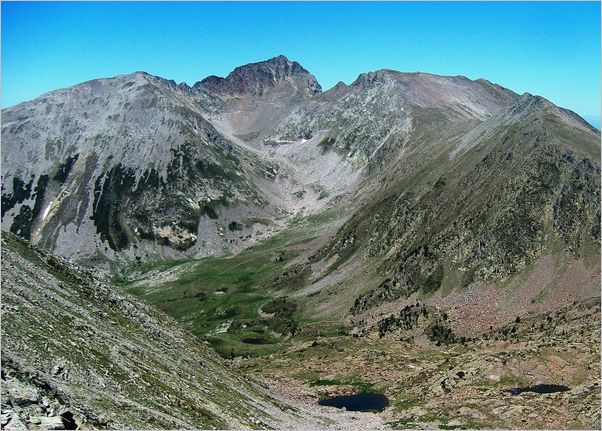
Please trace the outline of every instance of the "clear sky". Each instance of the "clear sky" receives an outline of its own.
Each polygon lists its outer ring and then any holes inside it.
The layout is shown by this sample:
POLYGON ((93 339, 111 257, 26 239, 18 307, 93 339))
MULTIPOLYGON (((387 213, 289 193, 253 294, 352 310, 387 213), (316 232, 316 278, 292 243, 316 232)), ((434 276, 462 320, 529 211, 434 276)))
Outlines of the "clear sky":
POLYGON ((170 79, 191 84, 211 74, 225 76, 236 66, 269 58, 281 54, 298 61, 316 77, 325 90, 340 81, 351 83, 360 73, 383 68, 485 78, 521 93, 526 91, 543 96, 588 118, 600 116, 600 3, 236 3, 13 3, 2 1, 2 107, 34 98, 47 91, 72 85, 83 81, 141 70, 170 79))

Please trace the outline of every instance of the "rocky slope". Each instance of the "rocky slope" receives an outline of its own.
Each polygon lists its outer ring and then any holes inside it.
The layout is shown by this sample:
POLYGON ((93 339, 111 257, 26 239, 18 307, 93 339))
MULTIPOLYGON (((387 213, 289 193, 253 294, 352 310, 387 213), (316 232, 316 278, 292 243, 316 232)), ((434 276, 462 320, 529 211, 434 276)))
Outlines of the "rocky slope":
POLYGON ((435 138, 445 137, 451 127, 461 128, 462 123, 470 123, 463 127, 469 127, 489 117, 511 101, 516 95, 511 91, 482 80, 472 81, 464 77, 446 77, 420 73, 402 73, 390 70, 379 71, 361 74, 350 86, 340 83, 332 89, 309 100, 289 114, 272 133, 272 139, 278 142, 295 141, 300 135, 319 134, 321 138, 319 144, 323 153, 332 150, 341 153, 356 164, 363 165, 376 156, 378 161, 382 163, 391 155, 397 163, 405 159, 410 152, 415 151, 419 140, 424 134, 433 133, 435 138))
POLYGON ((215 212, 235 202, 256 217, 264 216, 261 207, 265 202, 254 183, 247 178, 246 172, 263 175, 265 167, 254 156, 223 139, 173 83, 141 73, 109 79, 93 81, 68 89, 50 93, 37 100, 6 110, 3 114, 3 227, 61 255, 90 260, 115 257, 119 253, 128 257, 148 258, 150 252, 169 257, 171 250, 187 250, 198 243, 198 252, 219 252, 221 247, 212 243, 218 238, 215 212), (204 239, 197 241, 201 231, 204 239))
POLYGON ((462 343, 436 344, 416 335, 433 324, 431 318, 440 314, 436 309, 414 304, 396 315, 401 324, 389 326, 383 333, 376 327, 359 338, 342 334, 317 336, 314 340, 300 341, 290 348, 269 358, 259 358, 242 361, 237 365, 241 370, 264 379, 274 390, 285 391, 303 400, 354 393, 363 388, 386 394, 392 405, 377 417, 391 429, 600 429, 600 304, 599 299, 572 303, 550 313, 536 314, 462 343), (538 384, 553 384, 566 386, 564 391, 553 393, 524 392, 513 396, 509 389, 530 387, 538 384), (419 312, 416 318, 409 318, 415 310, 419 312))
POLYGON ((518 274, 529 275, 544 257, 555 259, 560 268, 546 283, 552 291, 565 271, 571 272, 569 262, 581 262, 592 275, 574 287, 578 296, 584 298, 598 295, 596 286, 599 282, 600 206, 599 133, 573 114, 556 107, 544 99, 526 94, 522 96, 460 138, 440 144, 430 160, 394 181, 356 212, 323 249, 309 261, 335 260, 331 268, 343 267, 357 255, 364 256, 363 269, 376 265, 378 284, 357 297, 350 310, 356 315, 375 307, 415 295, 429 296, 438 291, 444 296, 472 285, 503 285, 518 274))
POLYGON ((2 242, 2 401, 3 425, 13 430, 21 422, 31 428, 45 428, 50 422, 67 427, 86 424, 94 427, 127 428, 238 428, 274 426, 272 414, 281 407, 261 389, 228 370, 226 365, 206 346, 178 327, 172 319, 111 286, 99 282, 88 272, 29 246, 10 234, 4 234, 2 242))
POLYGON ((209 77, 189 87, 142 73, 92 81, 52 93, 3 111, 2 227, 58 254, 98 267, 104 263, 145 262, 237 252, 290 227, 295 218, 335 212, 343 224, 334 235, 325 231, 319 247, 294 261, 295 297, 315 294, 314 301, 324 301, 321 291, 337 290, 319 310, 337 310, 337 316, 360 315, 418 295, 444 302, 449 293, 502 285, 519 285, 539 268, 546 273, 538 301, 564 283, 575 264, 583 268, 571 295, 583 299, 595 294, 593 287, 599 278, 600 158, 599 133, 572 112, 557 107, 541 97, 517 94, 487 81, 385 70, 361 74, 350 86, 340 83, 324 93, 314 77, 299 64, 282 56, 237 68, 225 78, 209 77))
POLYGON ((47 427, 88 423, 97 426, 174 427, 276 427, 314 424, 320 427, 513 427, 599 427, 598 388, 600 278, 600 134, 577 115, 530 94, 518 95, 488 81, 384 70, 362 74, 350 85, 340 83, 324 93, 313 76, 297 63, 282 56, 237 68, 227 78, 209 77, 190 87, 141 73, 91 81, 2 111, 2 228, 31 241, 33 247, 3 232, 3 387, 7 388, 3 426, 47 427), (314 406, 317 396, 354 392, 373 384, 392 398, 392 407, 379 416, 323 414, 314 406), (545 383, 548 378, 571 385, 571 391, 521 404, 521 399, 498 396, 509 385, 545 383), (261 389, 232 372, 194 336, 209 342, 232 365, 255 372, 278 398, 302 407, 300 412, 282 405, 261 389), (174 317, 191 335, 162 313, 98 281, 72 261, 94 268, 118 268, 115 283, 174 317), (336 389, 316 389, 316 380, 336 389))
POLYGON ((240 67, 225 78, 209 77, 190 87, 140 72, 108 79, 100 79, 53 92, 3 111, 2 208, 3 227, 55 253, 97 265, 106 260, 148 261, 186 256, 216 255, 242 249, 285 227, 291 217, 319 212, 334 204, 340 196, 369 195, 370 185, 382 183, 381 179, 366 181, 370 176, 368 161, 376 168, 388 161, 391 166, 421 163, 432 156, 432 147, 438 142, 466 132, 516 97, 512 92, 483 80, 381 71, 361 75, 349 87, 341 83, 324 94, 314 77, 297 63, 282 56, 240 67))
POLYGON ((61 255, 94 262, 105 259, 153 260, 181 255, 219 254, 255 237, 258 231, 269 231, 274 220, 291 208, 260 190, 277 181, 279 165, 221 134, 205 117, 231 108, 233 98, 240 92, 241 100, 276 98, 296 97, 298 93, 319 91, 319 85, 297 64, 278 57, 274 78, 285 83, 283 88, 270 80, 268 62, 237 69, 228 79, 209 78, 191 88, 143 73, 96 80, 63 90, 59 90, 3 111, 2 209, 3 227, 61 255))

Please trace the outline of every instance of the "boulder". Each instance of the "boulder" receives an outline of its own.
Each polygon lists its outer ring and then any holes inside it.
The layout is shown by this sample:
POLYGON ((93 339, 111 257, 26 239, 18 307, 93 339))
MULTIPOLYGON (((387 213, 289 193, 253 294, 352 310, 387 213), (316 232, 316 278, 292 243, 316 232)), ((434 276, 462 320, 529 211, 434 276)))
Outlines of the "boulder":
POLYGON ((13 405, 23 406, 27 406, 33 404, 37 404, 40 397, 36 390, 16 380, 5 382, 8 389, 9 396, 12 401, 13 405))
POLYGON ((4 428, 6 430, 26 430, 27 428, 25 424, 21 419, 15 412, 12 416, 12 417, 8 423, 4 428))
POLYGON ((33 417, 29 419, 30 427, 31 429, 50 430, 61 430, 66 429, 62 418, 57 416, 51 417, 41 416, 43 417, 33 417))

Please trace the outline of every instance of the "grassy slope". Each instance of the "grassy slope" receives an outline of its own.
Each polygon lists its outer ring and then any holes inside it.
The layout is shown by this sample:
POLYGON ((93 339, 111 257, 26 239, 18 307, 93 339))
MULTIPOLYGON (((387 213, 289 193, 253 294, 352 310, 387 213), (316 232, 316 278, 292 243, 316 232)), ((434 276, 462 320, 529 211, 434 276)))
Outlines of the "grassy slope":
POLYGON ((299 222, 287 231, 261 244, 234 256, 148 265, 134 270, 125 285, 129 291, 145 298, 183 323, 195 334, 205 338, 224 356, 266 355, 287 347, 289 334, 297 332, 297 339, 327 332, 334 335, 347 330, 343 324, 351 309, 362 311, 415 292, 424 300, 437 291, 445 296, 476 282, 488 281, 503 286, 521 286, 541 256, 552 254, 563 269, 573 260, 581 260, 589 268, 597 266, 596 199, 599 194, 599 178, 595 176, 599 146, 594 135, 566 125, 552 112, 544 109, 531 111, 516 120, 512 127, 496 125, 492 133, 460 156, 450 160, 449 152, 461 142, 457 131, 439 148, 424 149, 433 138, 429 132, 408 163, 404 173, 379 192, 342 225, 324 247, 316 247, 311 238, 329 236, 333 226, 329 217, 344 219, 345 210, 339 209, 299 222), (261 317, 258 310, 274 298, 288 296, 322 280, 324 288, 287 299, 297 304, 296 311, 286 316, 261 317), (321 264, 327 268, 315 275, 314 266, 321 264), (165 278, 166 270, 176 274, 165 278), (291 326, 302 328, 288 332, 291 326))
MULTIPOLYGON (((147 300, 175 318, 194 334, 208 341, 224 357, 265 355, 287 347, 286 338, 296 331, 298 325, 311 325, 314 320, 304 307, 300 311, 291 313, 289 309, 279 313, 260 313, 261 308, 276 298, 285 297, 306 282, 308 271, 296 271, 300 267, 293 261, 310 247, 310 243, 337 226, 343 214, 344 209, 333 209, 318 215, 296 220, 288 230, 258 245, 232 256, 155 263, 132 267, 128 275, 119 282, 128 291, 147 300), (175 276, 165 277, 166 272, 173 272, 175 276)), ((291 298, 288 303, 296 303, 291 298)))

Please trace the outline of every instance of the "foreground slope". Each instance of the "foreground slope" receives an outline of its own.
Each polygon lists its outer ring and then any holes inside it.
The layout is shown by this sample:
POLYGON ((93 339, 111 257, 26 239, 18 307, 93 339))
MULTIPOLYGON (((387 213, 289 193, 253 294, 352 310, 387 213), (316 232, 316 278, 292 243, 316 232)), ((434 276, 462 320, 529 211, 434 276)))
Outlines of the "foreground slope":
POLYGON ((26 424, 28 428, 91 426, 105 428, 160 428, 181 429, 204 428, 256 428, 292 426, 296 419, 261 388, 236 374, 208 347, 179 327, 171 318, 107 284, 99 282, 88 272, 30 246, 11 234, 3 234, 2 246, 2 425, 14 429, 26 424))

